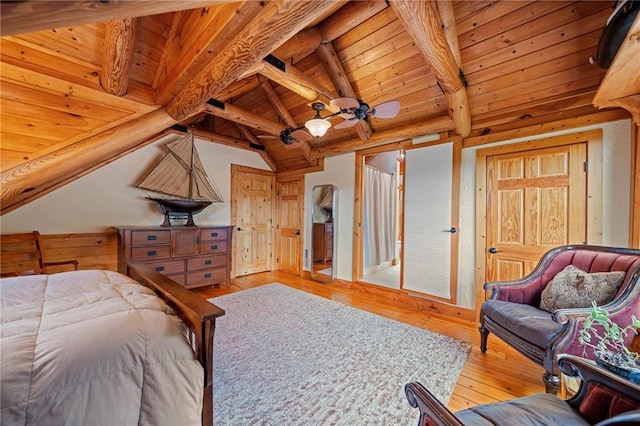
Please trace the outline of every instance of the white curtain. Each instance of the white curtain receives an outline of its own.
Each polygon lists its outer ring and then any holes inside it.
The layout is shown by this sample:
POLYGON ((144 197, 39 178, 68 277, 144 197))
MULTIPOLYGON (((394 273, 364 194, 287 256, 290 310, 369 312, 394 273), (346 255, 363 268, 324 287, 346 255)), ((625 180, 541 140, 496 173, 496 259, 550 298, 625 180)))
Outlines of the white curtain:
POLYGON ((364 238, 365 252, 364 265, 365 269, 393 261, 396 251, 397 235, 397 189, 394 175, 365 165, 364 206, 364 238))

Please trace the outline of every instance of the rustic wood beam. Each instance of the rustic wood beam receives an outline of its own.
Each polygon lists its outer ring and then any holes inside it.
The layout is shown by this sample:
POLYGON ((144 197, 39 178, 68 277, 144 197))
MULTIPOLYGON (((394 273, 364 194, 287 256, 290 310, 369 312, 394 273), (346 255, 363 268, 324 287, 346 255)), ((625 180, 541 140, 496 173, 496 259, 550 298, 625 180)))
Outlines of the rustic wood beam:
POLYGON ((440 133, 454 129, 454 122, 447 116, 428 120, 414 126, 401 126, 385 131, 374 132, 369 140, 365 142, 358 139, 353 139, 334 143, 326 146, 312 149, 312 155, 316 158, 322 158, 363 149, 370 148, 396 142, 431 133, 440 133))
POLYGON ((263 62, 262 69, 258 72, 267 78, 298 94, 302 97, 310 101, 314 101, 324 97, 323 101, 328 105, 329 100, 339 97, 338 94, 326 88, 314 80, 292 66, 286 66, 285 72, 267 62, 263 62))
POLYGON ((277 164, 270 155, 266 152, 265 148, 258 140, 248 127, 238 124, 236 126, 244 138, 249 142, 250 146, 252 145, 256 150, 260 156, 270 168, 272 171, 277 172, 277 164), (262 148, 255 148, 256 145, 262 148))
MULTIPOLYGON (((273 88, 268 80, 263 80, 261 83, 261 87, 267 99, 271 104, 288 127, 297 128, 298 126, 291 114, 273 88)), ((308 163, 313 166, 313 165, 317 164, 317 160, 311 156, 311 145, 306 141, 299 141, 296 145, 300 148, 308 163)))
POLYGON ((605 76, 602 81, 592 103, 599 108, 614 107, 624 108, 631 113, 635 124, 640 127, 640 14, 638 14, 628 31, 626 36, 605 76))
POLYGON ((374 0, 372 1, 354 1, 350 2, 319 24, 318 28, 322 37, 321 43, 327 43, 333 41, 381 11, 388 7, 387 2, 382 0, 374 0))
MULTIPOLYGON (((334 47, 331 41, 318 46, 317 52, 334 85, 340 92, 342 96, 358 99, 359 97, 354 90, 334 47)), ((354 128, 362 142, 367 140, 371 137, 372 130, 368 122, 364 120, 359 120, 354 128)))
POLYGON ((225 47, 226 43, 238 34, 264 7, 264 3, 255 1, 242 2, 223 5, 213 8, 202 8, 176 13, 165 46, 158 70, 154 79, 154 86, 156 90, 156 100, 158 104, 163 105, 170 101, 186 84, 198 76, 204 67, 208 66, 225 47))
POLYGON ((288 40, 281 46, 274 51, 273 55, 287 63, 293 65, 314 52, 321 43, 321 36, 317 27, 311 27, 300 32, 288 40))
POLYGON ((0 197, 2 213, 8 212, 38 198, 43 195, 88 173, 149 143, 149 137, 168 128, 177 122, 163 109, 159 109, 141 117, 68 146, 5 171, 0 174, 0 197))
POLYGON ((267 4, 248 25, 243 28, 210 63, 202 69, 200 74, 186 85, 167 106, 167 112, 178 121, 185 117, 191 115, 209 99, 214 98, 227 86, 235 81, 262 59, 333 6, 336 1, 314 0, 303 1, 293 0, 283 0, 267 4))
POLYGON ((263 131, 270 134, 279 136, 281 131, 285 130, 288 127, 270 120, 262 116, 243 109, 231 104, 219 101, 211 101, 205 106, 204 111, 209 114, 218 117, 240 124, 263 131))
POLYGON ((0 3, 0 35, 4 36, 62 27, 67 27, 119 19, 145 16, 177 11, 178 10, 195 8, 232 2, 237 0, 201 0, 189 1, 185 0, 167 1, 125 0, 97 1, 36 1, 4 1, 0 3))
POLYGON ((466 90, 460 77, 460 68, 450 48, 442 28, 438 13, 431 2, 406 0, 390 0, 391 5, 416 46, 422 54, 448 99, 449 105, 449 112, 456 125, 456 132, 465 138, 471 130, 471 124, 466 90))
POLYGON ((130 72, 132 67, 136 41, 140 18, 125 18, 107 22, 105 32, 103 61, 102 66, 102 72, 100 76, 100 81, 101 85, 106 92, 118 96, 124 96, 127 92, 130 72))

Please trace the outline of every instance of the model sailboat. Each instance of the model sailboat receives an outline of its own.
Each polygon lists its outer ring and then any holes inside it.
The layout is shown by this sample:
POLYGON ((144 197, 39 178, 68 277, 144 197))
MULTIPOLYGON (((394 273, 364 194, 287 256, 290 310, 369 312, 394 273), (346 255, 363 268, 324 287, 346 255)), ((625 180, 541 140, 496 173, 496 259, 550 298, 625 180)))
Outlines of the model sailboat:
POLYGON ((163 195, 156 197, 145 197, 158 203, 165 216, 163 226, 170 226, 170 219, 178 217, 187 218, 186 226, 195 226, 193 219, 193 214, 198 213, 214 202, 223 202, 221 195, 215 186, 209 179, 202 164, 194 144, 193 135, 189 134, 183 138, 166 145, 168 151, 162 159, 141 182, 137 187, 158 193, 163 195))

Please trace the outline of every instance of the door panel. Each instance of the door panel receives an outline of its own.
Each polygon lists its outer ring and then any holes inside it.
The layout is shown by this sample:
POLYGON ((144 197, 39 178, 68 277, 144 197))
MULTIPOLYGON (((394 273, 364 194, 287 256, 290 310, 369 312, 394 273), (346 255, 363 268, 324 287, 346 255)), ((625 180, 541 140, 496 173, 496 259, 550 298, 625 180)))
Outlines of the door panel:
POLYGON ((240 276, 272 270, 272 229, 274 205, 274 174, 271 172, 232 165, 232 202, 231 211, 232 221, 235 225, 234 236, 232 240, 233 248, 233 269, 232 276, 240 276))
POLYGON ((304 182, 302 178, 294 180, 277 182, 277 235, 276 239, 277 249, 277 269, 280 270, 300 275, 302 269, 301 242, 302 239, 301 232, 304 214, 303 212, 304 206, 304 182))
POLYGON ((555 246, 573 243, 583 243, 586 239, 586 173, 584 167, 586 159, 586 143, 570 145, 487 157, 487 257, 486 281, 500 281, 518 279, 531 272, 543 254, 555 246))

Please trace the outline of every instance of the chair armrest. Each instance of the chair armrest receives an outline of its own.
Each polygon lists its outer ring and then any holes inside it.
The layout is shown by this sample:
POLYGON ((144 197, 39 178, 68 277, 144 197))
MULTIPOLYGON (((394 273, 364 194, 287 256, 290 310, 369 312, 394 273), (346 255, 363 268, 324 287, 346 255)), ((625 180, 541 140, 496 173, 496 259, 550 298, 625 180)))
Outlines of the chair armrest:
POLYGON ((419 382, 412 382, 405 385, 405 393, 410 405, 414 408, 419 408, 420 414, 418 426, 462 426, 463 424, 430 392, 419 382))
POLYGON ((577 377, 581 379, 580 387, 575 395, 567 401, 571 405, 576 409, 578 409, 590 390, 590 384, 597 383, 602 385, 632 400, 637 401, 640 405, 640 386, 600 367, 593 361, 571 355, 563 354, 559 356, 558 367, 565 374, 572 377, 577 377))
POLYGON ((65 265, 70 264, 68 265, 73 265, 75 271, 79 270, 79 262, 76 260, 66 260, 68 261, 48 262, 44 262, 43 265, 45 269, 45 273, 46 271, 46 267, 51 266, 58 266, 65 265))

